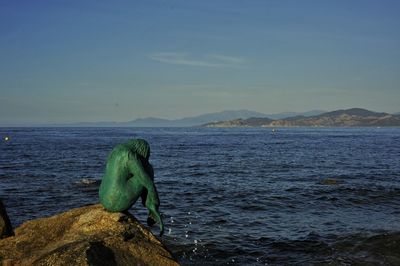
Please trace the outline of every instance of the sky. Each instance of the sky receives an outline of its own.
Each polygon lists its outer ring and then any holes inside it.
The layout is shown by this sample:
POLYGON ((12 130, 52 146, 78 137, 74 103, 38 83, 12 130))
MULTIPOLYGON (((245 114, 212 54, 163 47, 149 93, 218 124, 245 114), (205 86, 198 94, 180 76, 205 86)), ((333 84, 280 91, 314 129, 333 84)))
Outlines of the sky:
POLYGON ((112 121, 122 122, 144 117, 179 118, 226 110, 246 109, 268 114, 291 111, 332 110, 356 107, 392 113, 400 111, 400 1, 376 0, 273 0, 225 1, 221 0, 115 1, 40 1, 0 0, 0 125, 112 121))

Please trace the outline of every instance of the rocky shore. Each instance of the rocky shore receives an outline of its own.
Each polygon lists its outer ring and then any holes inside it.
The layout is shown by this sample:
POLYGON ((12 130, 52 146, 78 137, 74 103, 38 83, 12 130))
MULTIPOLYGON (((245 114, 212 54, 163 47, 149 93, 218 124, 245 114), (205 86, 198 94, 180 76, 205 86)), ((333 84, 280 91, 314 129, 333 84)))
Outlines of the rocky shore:
POLYGON ((0 264, 7 265, 179 265, 172 255, 153 234, 142 225, 131 215, 127 213, 109 213, 100 205, 92 205, 70 210, 54 216, 27 221, 14 230, 15 235, 0 239, 0 264))

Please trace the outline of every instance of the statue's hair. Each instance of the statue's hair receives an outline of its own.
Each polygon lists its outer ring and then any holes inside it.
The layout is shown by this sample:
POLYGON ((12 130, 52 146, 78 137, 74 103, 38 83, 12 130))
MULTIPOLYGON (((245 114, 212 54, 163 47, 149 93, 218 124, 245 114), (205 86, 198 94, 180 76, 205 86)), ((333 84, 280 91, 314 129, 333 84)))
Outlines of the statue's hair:
POLYGON ((141 156, 147 159, 149 158, 150 154, 150 147, 148 143, 148 142, 143 139, 131 139, 133 140, 129 140, 126 144, 130 147, 131 151, 138 153, 141 156))

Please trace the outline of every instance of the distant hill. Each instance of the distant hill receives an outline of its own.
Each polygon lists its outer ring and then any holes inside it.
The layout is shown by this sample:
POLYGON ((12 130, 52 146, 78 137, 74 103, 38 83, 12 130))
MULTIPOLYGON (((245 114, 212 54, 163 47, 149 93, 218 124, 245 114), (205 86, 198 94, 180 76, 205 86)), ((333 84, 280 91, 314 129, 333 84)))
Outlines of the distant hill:
POLYGON ((240 119, 210 123, 202 125, 206 127, 254 127, 258 126, 265 127, 289 127, 304 126, 321 127, 364 126, 400 126, 400 115, 393 115, 386 113, 373 112, 365 109, 357 108, 351 108, 353 109, 338 110, 308 117, 302 115, 281 119, 272 120, 268 118, 254 119, 253 118, 247 119, 240 119))
POLYGON ((281 119, 293 117, 298 116, 302 116, 307 117, 319 115, 326 112, 327 111, 317 110, 311 110, 313 111, 301 112, 281 112, 283 113, 265 115, 265 117, 267 117, 271 119, 281 119))
POLYGON ((204 125, 201 126, 203 127, 260 127, 271 123, 278 120, 275 120, 267 118, 249 118, 247 119, 237 119, 225 121, 220 121, 208 123, 204 125))
POLYGON ((334 117, 338 116, 347 115, 357 117, 382 117, 388 115, 387 113, 381 113, 375 112, 360 108, 351 108, 353 109, 339 110, 334 111, 330 112, 327 112, 319 115, 317 115, 321 117, 324 116, 334 117))
POLYGON ((172 120, 170 124, 172 126, 194 126, 210 122, 236 119, 240 118, 245 119, 252 117, 265 117, 266 115, 262 113, 246 110, 236 110, 238 111, 228 110, 230 111, 225 111, 214 113, 210 113, 193 117, 189 117, 175 120, 172 120))

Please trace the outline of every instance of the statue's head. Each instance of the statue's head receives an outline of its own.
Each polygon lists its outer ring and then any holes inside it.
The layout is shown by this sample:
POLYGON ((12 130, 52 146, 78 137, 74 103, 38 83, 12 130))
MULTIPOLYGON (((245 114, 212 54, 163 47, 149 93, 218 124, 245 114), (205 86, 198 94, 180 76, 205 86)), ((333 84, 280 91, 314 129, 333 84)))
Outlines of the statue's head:
POLYGON ((131 139, 133 140, 129 140, 127 143, 132 151, 135 152, 147 160, 149 159, 150 155, 150 147, 148 143, 143 139, 131 139))

